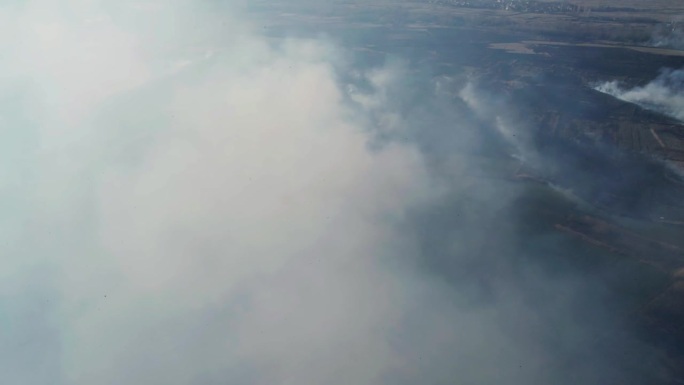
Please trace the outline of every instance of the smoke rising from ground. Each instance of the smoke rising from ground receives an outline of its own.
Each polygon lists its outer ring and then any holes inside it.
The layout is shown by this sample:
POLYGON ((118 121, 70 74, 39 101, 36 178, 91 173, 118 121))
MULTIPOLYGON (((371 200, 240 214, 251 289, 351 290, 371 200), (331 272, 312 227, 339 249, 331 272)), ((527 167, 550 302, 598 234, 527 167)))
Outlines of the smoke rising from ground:
POLYGON ((678 49, 684 49, 684 32, 682 29, 682 25, 681 21, 677 21, 660 25, 654 30, 648 44, 655 47, 678 49))
MULTIPOLYGON (((3 342, 0 346, 0 367, 7 384, 417 384, 631 383, 623 368, 643 357, 634 339, 619 339, 624 358, 597 348, 594 330, 610 324, 601 301, 608 299, 599 283, 561 272, 552 277, 516 253, 518 228, 509 204, 523 195, 477 177, 480 160, 469 151, 478 149, 487 104, 472 93, 447 92, 450 82, 425 80, 423 89, 407 87, 408 68, 393 64, 370 69, 349 67, 345 52, 326 41, 285 39, 276 44, 261 37, 235 8, 186 2, 35 2, 2 8, 4 57, 0 82, 3 103, 2 156, 1 284, 3 342), (582 322, 587 313, 594 317, 589 325, 582 322)), ((617 329, 603 334, 612 347, 617 329)), ((536 253, 551 252, 542 240, 536 253)), ((496 130, 509 127, 500 118, 496 130)))
POLYGON ((31 7, 16 10, 26 29, 11 67, 19 73, 4 83, 5 87, 37 79, 36 84, 16 85, 29 94, 12 113, 15 121, 30 120, 7 135, 33 135, 15 140, 15 146, 26 146, 4 171, 19 184, 8 198, 27 218, 12 217, 6 226, 17 234, 4 242, 5 265, 3 271, 34 276, 33 269, 44 270, 50 281, 43 295, 55 298, 35 315, 49 324, 25 327, 19 319, 30 282, 14 282, 18 303, 9 309, 13 339, 3 355, 13 383, 125 383, 182 384, 218 381, 234 383, 374 383, 396 358, 384 338, 405 306, 399 280, 376 266, 383 253, 400 243, 387 223, 408 205, 429 195, 429 182, 417 151, 402 145, 389 145, 371 153, 363 126, 344 105, 325 44, 309 41, 290 41, 275 47, 242 29, 243 37, 226 43, 212 33, 199 33, 197 42, 183 34, 196 34, 189 22, 212 23, 203 13, 181 17, 183 4, 161 5, 151 13, 125 2, 110 13, 97 8, 93 16, 78 9, 31 7), (49 331, 56 346, 30 349, 25 360, 9 358, 18 350, 31 348, 22 341, 44 342, 35 333, 49 331), (159 12, 177 14, 169 22, 182 30, 167 38, 171 25, 146 26, 143 19, 159 12))
POLYGON ((598 91, 606 93, 624 101, 636 104, 648 109, 665 114, 680 120, 684 120, 684 70, 663 69, 658 77, 646 85, 629 88, 621 86, 617 81, 611 81, 600 84, 596 88, 598 91))

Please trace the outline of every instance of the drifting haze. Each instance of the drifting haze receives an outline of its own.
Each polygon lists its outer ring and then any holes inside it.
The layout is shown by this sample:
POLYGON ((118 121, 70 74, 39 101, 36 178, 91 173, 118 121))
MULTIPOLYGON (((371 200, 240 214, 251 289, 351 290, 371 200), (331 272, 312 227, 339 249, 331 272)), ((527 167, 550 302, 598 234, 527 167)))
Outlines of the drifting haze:
MULTIPOLYGON (((548 275, 539 268, 525 266, 508 246, 517 243, 516 220, 507 205, 521 194, 470 176, 480 166, 465 150, 483 145, 476 133, 492 119, 473 90, 448 92, 449 82, 425 80, 422 90, 407 85, 407 69, 398 63, 374 68, 351 68, 344 51, 325 41, 283 39, 276 44, 258 35, 241 14, 225 6, 200 6, 187 2, 35 2, 1 8, 3 49, 1 88, 3 102, 1 255, 2 329, 0 365, 7 384, 432 384, 639 383, 623 371, 643 356, 630 337, 616 342, 604 332, 606 345, 625 352, 618 357, 595 346, 593 329, 610 324, 601 302, 607 298, 600 285, 569 274, 548 275)), ((499 116, 495 127, 506 134, 510 129, 499 116)))

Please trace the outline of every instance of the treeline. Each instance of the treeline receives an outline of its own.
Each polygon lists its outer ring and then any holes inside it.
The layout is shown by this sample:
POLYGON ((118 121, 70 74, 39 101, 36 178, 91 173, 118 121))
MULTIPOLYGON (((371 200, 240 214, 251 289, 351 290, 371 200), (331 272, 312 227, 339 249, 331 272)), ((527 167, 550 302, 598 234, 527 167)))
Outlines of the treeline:
POLYGON ((508 10, 518 12, 545 13, 549 14, 570 13, 612 12, 638 12, 638 9, 626 7, 602 6, 582 6, 570 3, 562 2, 546 2, 530 0, 415 0, 421 2, 426 2, 434 4, 444 5, 467 8, 508 10))

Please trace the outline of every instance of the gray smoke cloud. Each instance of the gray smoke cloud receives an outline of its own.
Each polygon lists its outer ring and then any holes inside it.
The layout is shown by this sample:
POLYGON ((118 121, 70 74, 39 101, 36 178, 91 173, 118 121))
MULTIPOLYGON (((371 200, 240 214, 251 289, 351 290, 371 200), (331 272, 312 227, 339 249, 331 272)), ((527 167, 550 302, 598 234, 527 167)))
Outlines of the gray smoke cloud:
MULTIPOLYGON (((510 206, 525 192, 478 175, 486 162, 473 154, 492 107, 468 86, 448 79, 426 80, 422 89, 407 85, 408 65, 394 62, 371 68, 351 68, 348 53, 326 40, 283 39, 276 43, 261 36, 238 6, 175 1, 65 2, 38 1, 8 5, 0 10, 3 28, 0 88, 3 102, 0 272, 2 343, 0 347, 0 367, 6 384, 418 384, 557 384, 640 383, 624 369, 643 358, 641 346, 613 324, 603 309, 604 287, 572 274, 549 274, 509 247, 520 238, 510 206), (597 345, 595 331, 601 329, 605 345, 597 345), (625 351, 618 358, 606 346, 625 351)), ((504 115, 495 119, 495 128, 517 148, 504 115)), ((542 239, 535 254, 553 253, 542 239)))
POLYGON ((684 70, 663 69, 658 77, 644 86, 638 86, 630 88, 622 86, 618 81, 609 81, 598 85, 594 88, 601 92, 609 94, 621 100, 639 105, 645 108, 670 116, 679 120, 684 120, 684 70))

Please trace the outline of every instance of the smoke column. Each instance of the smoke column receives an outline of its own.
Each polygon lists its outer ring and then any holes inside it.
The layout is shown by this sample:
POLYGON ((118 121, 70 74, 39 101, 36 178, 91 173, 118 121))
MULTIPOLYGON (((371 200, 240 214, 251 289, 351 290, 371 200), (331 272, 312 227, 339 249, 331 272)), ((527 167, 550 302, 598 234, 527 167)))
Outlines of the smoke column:
MULTIPOLYGON (((0 368, 4 383, 29 385, 210 384, 566 384, 639 383, 623 370, 641 361, 642 346, 629 337, 616 344, 608 337, 622 332, 603 311, 602 285, 567 273, 551 276, 538 267, 525 265, 510 246, 520 243, 511 205, 522 193, 472 176, 480 159, 460 150, 480 146, 477 138, 488 104, 469 91, 467 101, 443 84, 426 78, 421 89, 407 85, 408 71, 401 63, 354 69, 348 52, 323 39, 265 39, 238 5, 182 1, 46 1, 7 3, 0 8, 2 58, 0 62, 1 124, 0 307, 0 368), (605 345, 620 351, 596 349, 596 329, 605 330, 605 345), (418 100, 413 109, 401 104, 418 100)), ((552 235, 538 241, 540 256, 552 235)))

